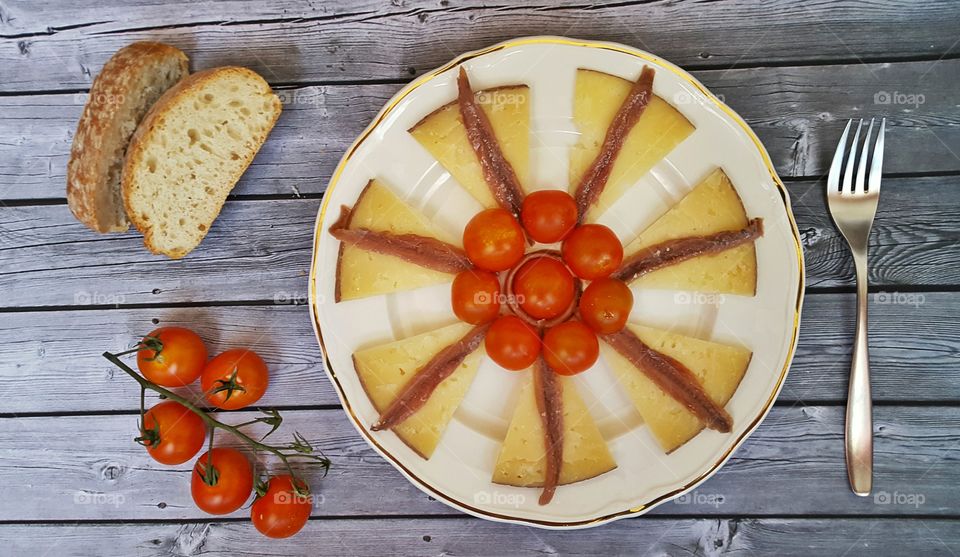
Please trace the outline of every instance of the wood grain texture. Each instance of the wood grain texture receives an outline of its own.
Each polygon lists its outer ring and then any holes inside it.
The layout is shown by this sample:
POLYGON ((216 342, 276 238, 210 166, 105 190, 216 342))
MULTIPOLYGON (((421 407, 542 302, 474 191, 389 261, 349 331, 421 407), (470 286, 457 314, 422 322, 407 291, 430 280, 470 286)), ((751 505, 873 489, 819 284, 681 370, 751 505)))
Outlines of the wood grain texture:
POLYGON ((919 3, 904 1, 874 4, 813 2, 799 4, 785 0, 739 4, 735 10, 722 3, 679 2, 661 3, 630 1, 600 5, 575 0, 489 3, 475 0, 377 2, 373 0, 336 3, 286 1, 255 4, 232 1, 224 4, 182 1, 171 7, 143 0, 129 4, 114 0, 93 7, 74 0, 62 5, 49 1, 5 5, 2 13, 0 62, 10 76, 2 84, 3 91, 87 88, 93 75, 113 51, 135 40, 160 40, 189 51, 197 69, 233 63, 248 64, 274 82, 405 79, 448 61, 456 54, 522 35, 557 35, 621 42, 643 48, 682 65, 731 67, 829 60, 893 60, 918 57, 934 60, 954 51, 960 8, 948 0, 919 3))
POLYGON ((72 218, 66 205, 0 208, 0 274, 0 288, 11 305, 85 305, 242 300, 271 300, 279 296, 302 295, 306 292, 314 224, 320 200, 228 202, 202 245, 185 259, 175 261, 147 252, 139 235, 133 232, 106 236, 92 234, 72 218))
MULTIPOLYGON (((271 372, 271 386, 259 404, 265 407, 338 405, 340 401, 322 370, 322 357, 313 334, 307 307, 300 304, 250 307, 160 308, 11 313, 0 318, 0 397, 3 401, 0 413, 131 411, 137 410, 136 385, 99 355, 105 350, 120 351, 157 326, 178 325, 196 329, 206 341, 212 354, 237 346, 249 346, 265 357, 271 372), (62 396, 62 384, 71 377, 70 397, 62 396)), ((904 400, 951 403, 960 402, 960 370, 957 365, 960 346, 952 320, 960 309, 960 293, 913 293, 913 304, 889 294, 871 298, 871 348, 874 400, 889 402, 904 400)), ((837 403, 845 401, 856 299, 852 294, 813 294, 806 299, 799 346, 788 379, 779 398, 781 403, 837 403)), ((295 292, 277 298, 283 304, 306 302, 305 292, 295 292)))
MULTIPOLYGON (((72 218, 66 205, 0 207, 0 289, 4 294, 0 307, 70 306, 261 300, 305 295, 311 255, 313 227, 320 200, 310 199, 230 201, 204 241, 189 257, 176 262, 147 253, 137 233, 102 236, 92 234, 72 218)), ((956 187, 956 177, 886 179, 871 242, 871 285, 887 290, 919 285, 947 285, 960 283, 960 232, 954 224, 960 217, 960 188, 956 187)), ((801 182, 789 184, 807 258, 808 285, 819 287, 853 286, 853 273, 849 253, 829 219, 823 204, 823 183, 801 182)))
MULTIPOLYGON (((820 176, 826 171, 847 118, 888 116, 888 145, 884 169, 887 173, 960 172, 960 116, 955 109, 954 85, 960 78, 960 60, 945 60, 938 63, 926 62, 696 71, 694 75, 724 99, 748 121, 768 149, 779 173, 785 177, 820 176), (922 105, 906 103, 911 96, 922 105), (889 98, 890 104, 875 103, 889 98)), ((400 85, 390 84, 289 87, 278 91, 285 108, 276 128, 233 193, 237 194, 316 194, 322 192, 343 153, 400 85)), ((0 112, 11 116, 0 119, 0 200, 64 198, 65 169, 75 124, 86 101, 85 93, 0 97, 0 112)))
POLYGON ((332 556, 381 557, 385 555, 428 556, 444 555, 477 556, 508 554, 524 557, 551 555, 590 556, 602 548, 603 555, 690 555, 714 557, 749 555, 775 555, 783 557, 807 557, 811 555, 833 555, 877 557, 911 555, 948 556, 960 552, 960 531, 954 521, 933 519, 855 519, 792 518, 648 519, 623 520, 597 529, 561 532, 507 526, 465 518, 444 519, 312 520, 296 537, 250 544, 255 532, 251 524, 234 522, 118 524, 0 525, 0 533, 15 553, 71 556, 142 557, 201 554, 210 557, 242 557, 262 555, 256 548, 269 544, 269 555, 276 557, 297 556, 332 556))
MULTIPOLYGON (((881 195, 870 239, 869 282, 871 286, 888 290, 915 285, 960 285, 960 261, 954 258, 960 256, 960 229, 954 223, 960 220, 960 177, 940 177, 936 178, 915 178, 883 179, 881 195)), ((815 182, 798 182, 788 184, 792 206, 801 234, 806 267, 808 287, 855 286, 854 269, 847 245, 832 222, 825 204, 825 179, 815 182)))
MULTIPOLYGON (((884 407, 875 409, 875 498, 860 498, 848 491, 843 454, 843 407, 801 406, 775 408, 754 435, 734 455, 721 471, 690 495, 652 510, 652 515, 775 516, 813 514, 870 516, 952 516, 960 493, 960 468, 955 465, 957 445, 960 441, 960 408, 884 407)), ((169 467, 155 463, 135 441, 137 415, 104 415, 100 416, 43 417, 0 420, 0 474, 5 496, 19 504, 0 507, 0 520, 170 520, 207 518, 193 505, 189 491, 191 464, 169 467), (95 432, 95 443, 79 442, 95 432)), ((340 410, 284 410, 285 423, 271 439, 281 441, 297 430, 334 462, 325 480, 316 467, 301 469, 315 495, 313 516, 394 516, 459 514, 421 492, 367 445, 340 410)), ((234 424, 251 418, 251 413, 220 414, 234 424)), ((217 443, 224 446, 237 443, 223 433, 217 443)), ((227 517, 245 518, 250 511, 240 510, 227 517)), ((276 469, 275 463, 264 458, 266 469, 276 469)))

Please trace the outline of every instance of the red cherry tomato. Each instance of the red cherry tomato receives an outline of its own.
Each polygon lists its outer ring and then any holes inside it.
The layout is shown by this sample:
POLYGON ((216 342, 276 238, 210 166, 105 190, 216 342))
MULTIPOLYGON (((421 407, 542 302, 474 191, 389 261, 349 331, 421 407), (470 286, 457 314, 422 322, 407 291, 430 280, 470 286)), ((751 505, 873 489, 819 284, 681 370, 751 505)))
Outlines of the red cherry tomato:
POLYGON ((500 208, 494 208, 482 211, 472 218, 466 226, 463 237, 464 248, 469 259, 479 268, 494 272, 508 269, 517 263, 523 255, 525 248, 525 239, 523 231, 516 219, 507 210, 500 208))
POLYGON ((516 316, 509 315, 501 317, 492 324, 485 337, 485 348, 491 359, 503 368, 514 371, 522 370, 532 365, 540 354, 541 344, 539 336, 533 328, 516 316))
POLYGON ((162 327, 151 332, 141 342, 142 349, 137 352, 137 362, 138 368, 146 379, 164 387, 177 387, 189 385, 200 376, 207 361, 207 350, 201 338, 193 331, 180 327, 162 327))
MULTIPOLYGON (((261 534, 271 538, 287 538, 299 532, 307 522, 312 510, 312 498, 295 490, 293 480, 290 475, 281 475, 269 479, 266 493, 255 500, 251 507, 251 518, 254 525, 261 534)), ((298 486, 301 492, 307 490, 306 484, 298 480, 298 486)))
POLYGON ((168 465, 182 464, 196 455, 202 447, 206 434, 206 429, 202 418, 179 403, 172 401, 165 401, 154 406, 145 413, 139 440, 146 448, 151 457, 158 462, 168 465))
POLYGON ((269 380, 267 364, 253 351, 248 349, 231 349, 217 356, 208 363, 201 376, 201 387, 208 402, 215 407, 227 410, 234 410, 244 408, 258 401, 266 391, 269 380))
POLYGON ((568 321, 549 329, 545 334, 543 341, 543 354, 546 361, 555 372, 561 375, 575 375, 587 369, 595 363, 599 354, 599 345, 595 334, 589 327, 578 321, 568 321))
POLYGON ((579 308, 581 319, 596 332, 602 334, 614 333, 622 329, 626 323, 633 304, 633 294, 627 285, 619 280, 608 278, 603 278, 591 282, 580 297, 579 308))
POLYGON ((195 463, 191 481, 191 494, 198 508, 210 514, 228 514, 240 508, 250 496, 253 486, 253 472, 248 460, 240 451, 230 448, 214 448, 201 456, 195 463), (208 460, 212 468, 212 473, 208 466, 208 460))
POLYGON ((542 190, 529 194, 523 201, 521 212, 521 218, 524 228, 532 239, 542 243, 552 243, 559 242, 573 230, 577 221, 577 204, 571 195, 564 191, 558 190, 542 190))
POLYGON ((574 229, 564 241, 562 245, 562 255, 565 262, 576 275, 584 279, 592 280, 608 276, 620 266, 623 258, 623 248, 619 240, 613 232, 605 226, 597 224, 585 224, 574 229))
POLYGON ((521 308, 528 314, 536 319, 546 319, 555 317, 567 310, 573 301, 575 290, 574 278, 564 264, 556 259, 544 256, 529 259, 519 268, 513 278, 513 291, 521 308))
POLYGON ((458 274, 453 281, 451 293, 453 311, 460 320, 472 324, 481 324, 492 320, 498 316, 500 311, 500 281, 494 273, 478 269, 471 269, 458 274))

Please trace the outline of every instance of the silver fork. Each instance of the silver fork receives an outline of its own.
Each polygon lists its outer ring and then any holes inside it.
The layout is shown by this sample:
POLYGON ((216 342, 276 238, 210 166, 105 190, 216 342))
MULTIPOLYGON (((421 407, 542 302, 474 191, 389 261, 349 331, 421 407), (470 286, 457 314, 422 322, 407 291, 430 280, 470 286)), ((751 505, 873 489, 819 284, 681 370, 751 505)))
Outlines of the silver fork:
POLYGON ((855 263, 857 286, 857 308, 856 331, 849 382, 845 432, 846 462, 851 491, 860 496, 868 496, 871 490, 873 461, 872 406, 869 367, 867 322, 868 318, 868 269, 867 262, 868 240, 879 200, 884 144, 885 118, 881 121, 877 141, 870 158, 869 174, 867 174, 868 156, 874 123, 872 118, 867 130, 856 171, 854 167, 863 119, 857 127, 843 171, 845 149, 852 120, 848 122, 840 140, 829 171, 827 186, 828 207, 838 229, 849 245, 855 263))

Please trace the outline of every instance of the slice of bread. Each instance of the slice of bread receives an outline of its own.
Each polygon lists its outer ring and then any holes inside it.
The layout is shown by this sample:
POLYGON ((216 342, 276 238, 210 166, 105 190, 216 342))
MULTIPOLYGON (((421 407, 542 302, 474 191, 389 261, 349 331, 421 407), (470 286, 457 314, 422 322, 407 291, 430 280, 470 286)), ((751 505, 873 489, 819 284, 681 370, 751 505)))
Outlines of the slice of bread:
POLYGON ((206 235, 229 194, 258 151, 280 115, 282 104, 264 79, 249 69, 238 67, 223 67, 198 72, 186 78, 165 93, 146 116, 131 140, 122 176, 123 195, 128 217, 145 236, 145 245, 153 252, 179 259, 195 248, 206 235))
POLYGON ((181 50, 165 44, 152 42, 137 42, 121 49, 106 63, 93 83, 75 134, 67 169, 67 198, 70 209, 78 220, 93 230, 101 233, 126 231, 129 225, 124 208, 120 185, 124 156, 128 143, 138 124, 150 108, 165 91, 188 74, 188 58, 181 50))

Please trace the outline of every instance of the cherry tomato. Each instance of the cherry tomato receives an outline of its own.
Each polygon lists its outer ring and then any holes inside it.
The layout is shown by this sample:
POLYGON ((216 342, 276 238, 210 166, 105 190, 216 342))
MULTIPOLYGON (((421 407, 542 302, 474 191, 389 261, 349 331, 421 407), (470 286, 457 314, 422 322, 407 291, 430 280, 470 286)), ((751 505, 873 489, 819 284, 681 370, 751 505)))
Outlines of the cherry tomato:
MULTIPOLYGON (((266 493, 255 500, 251 507, 251 518, 254 525, 261 534, 271 538, 287 538, 299 532, 305 525, 312 511, 312 498, 308 495, 304 495, 295 491, 293 480, 290 475, 281 475, 269 479, 266 493)), ((306 490, 307 486, 303 482, 298 480, 298 486, 301 492, 306 490)))
POLYGON ((564 191, 558 190, 542 190, 529 194, 523 201, 521 212, 521 218, 524 228, 532 239, 542 243, 552 243, 559 242, 573 230, 576 224, 578 215, 576 202, 571 195, 564 191))
POLYGON ((269 380, 268 370, 265 362, 254 352, 248 349, 231 349, 217 356, 208 363, 201 376, 201 387, 208 402, 215 407, 228 410, 234 410, 244 408, 258 401, 266 391, 269 380))
POLYGON ((469 259, 479 268, 494 272, 508 269, 517 263, 523 255, 525 248, 525 239, 523 231, 516 219, 507 210, 500 208, 494 208, 482 211, 472 218, 465 227, 463 238, 464 248, 469 259))
POLYGON ((568 321, 548 329, 544 336, 543 343, 543 354, 546 361, 555 372, 561 375, 575 375, 587 369, 595 363, 599 354, 599 345, 595 334, 589 327, 578 321, 568 321))
POLYGON ((201 338, 193 331, 180 327, 162 327, 151 332, 141 342, 142 349, 137 352, 137 362, 138 368, 145 378, 163 387, 178 387, 190 384, 200 376, 207 361, 207 350, 201 338))
POLYGON ((591 282, 582 294, 579 304, 580 316, 582 320, 596 332, 602 334, 614 333, 622 329, 625 325, 633 305, 633 294, 627 285, 619 280, 608 278, 603 278, 591 282))
POLYGON ((472 269, 459 273, 455 278, 452 285, 452 303, 453 311, 460 320, 474 325, 488 322, 496 318, 500 311, 500 281, 494 273, 477 269, 472 269))
POLYGON ((503 368, 514 371, 522 370, 532 365, 540 354, 541 344, 539 336, 532 327, 514 315, 507 315, 499 318, 492 324, 485 337, 485 348, 491 359, 503 368))
POLYGON ((576 275, 584 279, 592 280, 608 276, 620 266, 623 258, 623 248, 619 240, 613 232, 605 226, 597 224, 586 224, 576 228, 567 236, 562 245, 562 255, 565 262, 576 275))
POLYGON ((575 292, 574 278, 564 264, 556 259, 544 256, 529 259, 519 268, 513 278, 513 291, 521 308, 528 314, 536 319, 543 319, 556 317, 568 309, 573 300, 575 292))
POLYGON ((182 464, 196 455, 202 447, 206 434, 206 429, 202 418, 179 403, 172 401, 166 401, 153 406, 144 414, 141 435, 138 439, 146 448, 151 457, 158 462, 168 465, 182 464))
POLYGON ((235 511, 241 507, 249 497, 253 487, 253 476, 252 469, 245 455, 236 449, 228 448, 215 448, 201 455, 195 463, 191 481, 191 493, 196 506, 209 514, 227 514, 235 511), (209 475, 208 460, 212 466, 213 474, 209 475))

